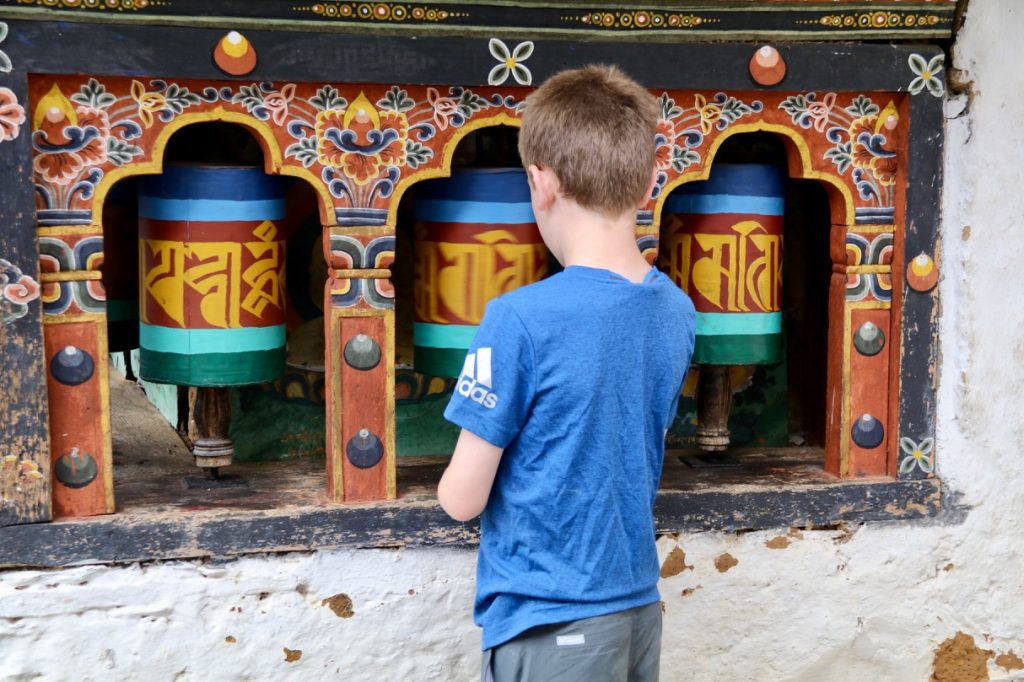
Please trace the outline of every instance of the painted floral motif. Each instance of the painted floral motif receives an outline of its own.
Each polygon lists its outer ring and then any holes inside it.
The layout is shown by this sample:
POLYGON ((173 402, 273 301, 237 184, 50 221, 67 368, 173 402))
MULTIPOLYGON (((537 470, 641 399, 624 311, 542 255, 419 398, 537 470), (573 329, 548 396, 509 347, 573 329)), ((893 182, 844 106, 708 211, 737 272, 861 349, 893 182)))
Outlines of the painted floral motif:
POLYGON ((40 296, 40 285, 31 277, 25 274, 15 265, 4 259, 0 259, 0 325, 9 323, 28 314, 28 304, 40 296))
MULTIPOLYGON (((426 89, 426 100, 414 100, 404 88, 393 86, 373 104, 362 93, 350 104, 331 86, 325 85, 309 100, 294 96, 286 130, 297 141, 286 148, 285 155, 297 159, 307 168, 322 165, 321 175, 333 197, 344 200, 352 207, 370 207, 376 199, 389 197, 405 168, 416 169, 434 159, 434 150, 425 144, 441 131, 463 126, 470 118, 483 111, 497 109, 517 114, 522 111, 523 101, 496 94, 488 98, 466 88, 450 87, 446 94, 433 87, 426 89)), ((243 102, 257 117, 267 118, 267 110, 258 92, 264 86, 242 86, 241 90, 250 90, 243 102)))
POLYGON ((433 109, 433 119, 435 124, 439 130, 446 130, 452 117, 457 113, 457 103, 455 99, 451 97, 442 97, 436 88, 430 87, 427 90, 428 101, 433 109))
MULTIPOLYGON (((11 60, 5 52, 0 51, 0 72, 5 73, 11 73, 13 66, 11 60)), ((0 22, 0 43, 2 43, 6 38, 8 34, 8 25, 4 22, 0 22)))
POLYGON ((35 157, 33 165, 36 175, 46 182, 58 185, 66 185, 76 180, 84 168, 103 164, 107 160, 106 141, 110 135, 110 124, 106 110, 80 106, 70 112, 55 106, 45 111, 33 137, 35 144, 45 152, 35 157))
POLYGON ((219 93, 204 93, 206 99, 184 87, 154 79, 147 84, 133 79, 128 96, 116 96, 94 77, 68 98, 56 84, 35 106, 32 141, 35 157, 33 162, 37 195, 42 204, 41 210, 69 210, 79 200, 90 200, 97 184, 104 176, 103 165, 124 166, 143 154, 143 149, 133 142, 142 136, 145 128, 170 121, 186 109, 203 101, 216 101, 219 93))
POLYGON ((836 93, 827 93, 820 102, 814 101, 808 102, 807 107, 807 114, 814 128, 818 132, 824 132, 835 104, 837 96, 836 93))
POLYGON ((897 148, 897 135, 900 119, 895 103, 891 101, 882 109, 865 95, 856 95, 848 107, 837 107, 837 93, 827 93, 819 100, 815 91, 789 96, 778 107, 789 114, 794 124, 823 133, 833 146, 824 152, 824 159, 831 161, 840 175, 850 172, 861 199, 868 201, 879 207, 892 207, 894 200, 894 186, 898 169, 897 148))
POLYGON ((131 96, 138 106, 138 115, 145 128, 153 127, 154 116, 158 116, 162 122, 168 122, 181 113, 189 106, 201 103, 199 95, 192 93, 186 88, 173 83, 169 84, 160 80, 154 80, 149 84, 157 90, 150 91, 141 81, 133 80, 131 86, 131 96))
POLYGON ((377 177, 382 167, 405 165, 405 145, 408 135, 408 122, 404 114, 392 111, 381 111, 374 107, 361 92, 348 109, 323 111, 317 115, 315 129, 318 140, 317 153, 318 160, 323 166, 340 170, 359 185, 365 185, 377 177))
POLYGON ((273 90, 265 94, 263 101, 265 107, 270 114, 271 118, 276 125, 280 126, 284 125, 288 115, 289 109, 289 103, 294 99, 296 87, 294 84, 287 84, 278 91, 273 90))
POLYGON ((39 486, 44 484, 44 477, 35 461, 24 459, 20 459, 14 454, 5 454, 0 464, 0 508, 8 508, 16 505, 18 499, 39 486))
POLYGON ((16 94, 10 89, 5 87, 0 87, 0 143, 17 138, 20 132, 20 128, 26 119, 25 109, 18 103, 16 94))
POLYGON ((715 131, 723 131, 742 117, 763 110, 763 103, 757 100, 747 103, 721 92, 708 99, 704 94, 695 93, 692 108, 681 106, 666 92, 659 97, 661 112, 657 125, 655 141, 656 147, 655 155, 658 174, 652 197, 657 199, 668 180, 668 173, 670 169, 678 173, 693 165, 699 164, 702 158, 697 150, 704 142, 704 137, 715 131))
POLYGON ((908 61, 909 67, 916 77, 909 83, 908 90, 911 95, 916 95, 927 89, 930 94, 936 97, 942 97, 945 91, 943 81, 939 76, 944 68, 944 54, 935 55, 931 60, 926 62, 923 56, 915 53, 909 56, 908 61))
POLYGON ((496 38, 491 38, 488 44, 488 49, 493 57, 500 63, 492 68, 488 75, 488 84, 494 86, 504 84, 510 74, 518 85, 532 85, 532 74, 528 68, 521 63, 531 56, 534 50, 534 43, 530 41, 520 43, 510 52, 504 42, 496 38))
POLYGON ((918 468, 927 475, 934 472, 934 462, 931 455, 934 448, 934 438, 925 438, 919 443, 915 443, 911 438, 903 437, 900 440, 900 448, 904 456, 899 466, 899 473, 904 474, 909 473, 918 468))

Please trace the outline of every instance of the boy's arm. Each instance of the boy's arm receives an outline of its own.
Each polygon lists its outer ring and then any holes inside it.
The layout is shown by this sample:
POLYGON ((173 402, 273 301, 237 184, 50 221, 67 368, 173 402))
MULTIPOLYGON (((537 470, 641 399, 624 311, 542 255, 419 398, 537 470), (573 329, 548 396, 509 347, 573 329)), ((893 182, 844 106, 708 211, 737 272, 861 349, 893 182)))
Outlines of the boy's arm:
POLYGON ((462 429, 453 457, 439 485, 438 498, 445 511, 456 520, 465 521, 480 515, 488 502, 503 453, 524 427, 535 392, 535 375, 532 342, 522 321, 512 308, 498 298, 489 302, 469 350, 444 417, 462 429))
POLYGON ((438 487, 438 498, 443 509, 454 519, 460 521, 468 521, 479 515, 486 506, 500 461, 504 449, 492 444, 466 429, 462 429, 455 451, 438 487))

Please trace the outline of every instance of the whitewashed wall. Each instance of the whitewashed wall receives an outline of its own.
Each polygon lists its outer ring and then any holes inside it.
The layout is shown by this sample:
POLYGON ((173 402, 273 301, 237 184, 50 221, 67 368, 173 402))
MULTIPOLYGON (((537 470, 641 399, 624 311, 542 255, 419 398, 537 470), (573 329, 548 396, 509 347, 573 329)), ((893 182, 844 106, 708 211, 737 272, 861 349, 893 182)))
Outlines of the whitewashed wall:
MULTIPOLYGON (((1024 247, 1024 75, 1017 50, 1024 31, 1024 1, 973 0, 954 55, 972 94, 949 101, 941 266, 941 361, 938 438, 940 475, 972 510, 959 522, 861 528, 850 536, 838 532, 698 534, 660 540, 661 555, 669 561, 661 588, 665 605, 664 680, 927 680, 936 666, 938 679, 1012 679, 1023 679, 1024 627, 1024 416, 1020 401, 1024 378, 1024 287, 1021 264, 1024 247)), ((398 551, 341 551, 247 559, 220 564, 185 562, 126 567, 91 567, 49 572, 13 571, 0 574, 0 675, 6 679, 145 680, 317 679, 333 675, 346 680, 473 680, 478 674, 479 634, 470 619, 475 557, 472 552, 436 548, 398 551)))

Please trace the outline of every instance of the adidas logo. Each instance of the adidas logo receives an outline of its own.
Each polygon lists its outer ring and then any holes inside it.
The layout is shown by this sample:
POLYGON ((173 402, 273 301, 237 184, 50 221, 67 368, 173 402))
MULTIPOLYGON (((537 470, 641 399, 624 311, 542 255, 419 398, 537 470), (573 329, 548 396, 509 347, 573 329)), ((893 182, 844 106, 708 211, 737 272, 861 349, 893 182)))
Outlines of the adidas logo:
POLYGON ((492 349, 488 347, 478 348, 476 352, 467 355, 463 369, 456 387, 458 393, 489 409, 495 408, 499 397, 490 391, 492 380, 491 361, 492 349))

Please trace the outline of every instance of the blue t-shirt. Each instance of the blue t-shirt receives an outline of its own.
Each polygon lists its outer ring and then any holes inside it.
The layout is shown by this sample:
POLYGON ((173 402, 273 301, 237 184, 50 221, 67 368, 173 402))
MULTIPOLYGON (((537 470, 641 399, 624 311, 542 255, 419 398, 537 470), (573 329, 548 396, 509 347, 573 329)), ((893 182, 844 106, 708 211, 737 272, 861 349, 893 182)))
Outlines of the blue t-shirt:
POLYGON ((673 418, 694 345, 695 313, 689 298, 664 275, 653 268, 640 285, 607 270, 572 265, 558 274, 490 301, 444 417, 504 450, 487 506, 482 515, 474 616, 483 631, 483 649, 496 647, 532 627, 598 616, 651 603, 659 599, 653 508, 664 456, 664 438, 673 418))

